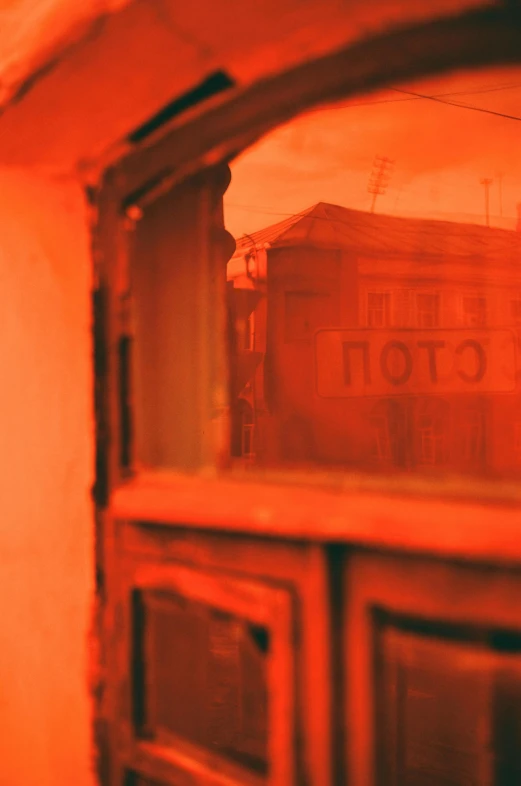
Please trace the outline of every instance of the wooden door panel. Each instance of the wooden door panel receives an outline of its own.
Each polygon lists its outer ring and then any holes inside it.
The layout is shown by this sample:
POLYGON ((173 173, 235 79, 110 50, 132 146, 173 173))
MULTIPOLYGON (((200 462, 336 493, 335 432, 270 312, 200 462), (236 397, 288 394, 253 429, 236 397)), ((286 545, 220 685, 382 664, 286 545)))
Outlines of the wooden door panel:
POLYGON ((329 694, 328 689, 329 641, 324 554, 316 547, 231 538, 176 529, 120 522, 116 524, 116 547, 112 561, 112 605, 119 619, 119 637, 113 641, 111 656, 112 723, 116 756, 114 786, 125 783, 122 772, 155 779, 167 786, 192 782, 217 786, 241 784, 248 786, 290 786, 294 783, 330 784, 329 694))
POLYGON ((132 722, 124 725, 131 733, 128 742, 130 752, 146 741, 145 750, 159 759, 175 757, 178 752, 208 766, 208 782, 212 781, 212 771, 220 770, 237 783, 264 783, 268 777, 273 784, 293 783, 294 717, 292 679, 292 597, 287 591, 220 573, 179 565, 162 565, 141 562, 131 567, 123 588, 129 623, 125 628, 130 637, 121 643, 132 660, 130 679, 120 689, 130 691, 132 722), (252 694, 258 717, 254 719, 247 713, 252 694))
POLYGON ((345 749, 353 783, 386 786, 503 786, 518 783, 521 770, 521 738, 520 734, 521 700, 521 574, 461 565, 440 565, 423 559, 357 556, 346 567, 346 633, 348 734, 345 749))

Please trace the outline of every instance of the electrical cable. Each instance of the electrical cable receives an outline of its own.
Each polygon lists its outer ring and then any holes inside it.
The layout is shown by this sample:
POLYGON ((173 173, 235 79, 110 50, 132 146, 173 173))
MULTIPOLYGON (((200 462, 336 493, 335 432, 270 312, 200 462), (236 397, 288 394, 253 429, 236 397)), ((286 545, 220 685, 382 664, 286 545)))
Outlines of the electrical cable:
POLYGON ((406 95, 412 96, 418 99, 430 100, 438 103, 488 114, 506 119, 517 121, 521 121, 521 117, 488 109, 481 107, 477 107, 473 105, 454 102, 437 96, 423 94, 407 90, 395 88, 390 88, 395 92, 402 93, 406 95))
MULTIPOLYGON (((511 83, 498 86, 481 87, 474 90, 468 90, 435 94, 429 96, 418 93, 417 95, 410 95, 405 98, 399 98, 377 99, 373 101, 366 101, 354 103, 337 103, 330 106, 317 107, 306 111, 307 113, 329 111, 345 108, 346 109, 392 103, 402 103, 420 100, 427 98, 449 98, 455 96, 477 95, 511 89, 517 89, 521 88, 521 83, 511 83)), ((398 88, 389 87, 385 90, 400 92, 398 88)))

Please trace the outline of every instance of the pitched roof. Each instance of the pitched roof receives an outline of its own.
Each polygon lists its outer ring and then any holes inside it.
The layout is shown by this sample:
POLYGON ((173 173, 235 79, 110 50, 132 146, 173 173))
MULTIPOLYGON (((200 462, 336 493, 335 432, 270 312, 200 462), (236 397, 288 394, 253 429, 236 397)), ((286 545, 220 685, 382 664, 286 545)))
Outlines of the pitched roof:
POLYGON ((236 256, 242 255, 253 245, 262 246, 267 243, 271 247, 307 246, 351 250, 370 255, 403 256, 454 256, 458 257, 499 258, 503 261, 521 262, 521 232, 453 222, 390 216, 369 213, 321 202, 298 214, 237 240, 236 256))

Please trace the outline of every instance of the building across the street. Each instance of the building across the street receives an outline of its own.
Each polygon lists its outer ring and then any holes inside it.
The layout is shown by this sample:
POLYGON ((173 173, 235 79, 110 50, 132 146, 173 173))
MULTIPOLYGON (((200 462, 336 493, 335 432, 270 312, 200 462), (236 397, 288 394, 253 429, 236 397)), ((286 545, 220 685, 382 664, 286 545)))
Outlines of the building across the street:
POLYGON ((235 254, 228 264, 228 287, 235 326, 233 356, 233 455, 267 465, 285 462, 308 462, 370 470, 425 469, 507 476, 521 472, 521 397, 518 377, 521 318, 521 233, 467 224, 375 215, 321 202, 295 216, 238 240, 235 254))

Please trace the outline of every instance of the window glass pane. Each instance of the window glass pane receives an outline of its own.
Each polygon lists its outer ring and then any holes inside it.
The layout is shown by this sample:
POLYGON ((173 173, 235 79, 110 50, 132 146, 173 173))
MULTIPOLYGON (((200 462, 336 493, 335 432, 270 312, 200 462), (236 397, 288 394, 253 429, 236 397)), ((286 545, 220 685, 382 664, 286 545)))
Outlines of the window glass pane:
POLYGON ((135 715, 137 730, 140 735, 166 745, 175 744, 175 739, 180 738, 215 752, 262 775, 268 772, 267 746, 268 726, 267 661, 270 645, 269 632, 244 620, 188 598, 160 591, 136 593, 134 601, 136 636, 134 657, 135 715))
POLYGON ((270 134, 231 163, 232 182, 224 197, 226 226, 236 239, 236 249, 227 266, 228 302, 237 333, 230 359, 235 386, 231 401, 232 461, 234 468, 285 469, 316 467, 360 473, 441 478, 466 476, 474 479, 513 482, 521 475, 521 388, 520 384, 521 328, 521 166, 517 162, 517 122, 501 115, 516 116, 521 95, 521 69, 457 73, 426 82, 403 86, 309 113, 270 134))

